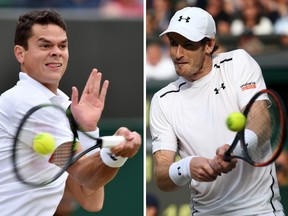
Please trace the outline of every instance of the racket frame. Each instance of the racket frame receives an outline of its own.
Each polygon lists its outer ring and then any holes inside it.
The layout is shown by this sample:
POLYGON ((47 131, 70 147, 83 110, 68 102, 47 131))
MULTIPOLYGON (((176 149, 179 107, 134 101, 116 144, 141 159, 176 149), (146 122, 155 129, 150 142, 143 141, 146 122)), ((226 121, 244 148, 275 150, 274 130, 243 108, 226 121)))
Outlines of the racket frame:
POLYGON ((87 153, 97 148, 102 148, 104 143, 104 147, 110 148, 116 145, 125 140, 124 136, 109 136, 101 138, 102 137, 94 137, 89 134, 85 133, 85 131, 81 131, 85 135, 90 138, 95 140, 95 144, 87 149, 75 155, 77 148, 78 142, 77 138, 78 138, 77 130, 79 129, 74 119, 70 109, 65 110, 61 107, 59 105, 46 103, 48 104, 41 104, 33 107, 29 110, 27 112, 23 117, 18 127, 14 138, 12 152, 12 159, 13 169, 16 176, 18 180, 24 184, 36 187, 43 186, 51 183, 57 179, 72 165, 79 159, 87 153), (65 164, 57 174, 50 179, 40 183, 36 183, 29 181, 25 180, 19 173, 17 166, 17 156, 16 158, 17 150, 17 144, 18 140, 21 130, 25 123, 28 118, 35 112, 40 109, 44 108, 46 107, 51 107, 55 108, 59 110, 65 114, 69 121, 70 127, 73 134, 73 138, 71 148, 71 153, 68 159, 65 164), (115 139, 108 139, 112 137, 115 137, 115 139))
POLYGON ((223 160, 228 162, 229 161, 234 158, 238 158, 243 160, 247 162, 251 165, 257 167, 261 167, 266 166, 274 162, 282 152, 287 136, 287 117, 286 110, 284 104, 284 103, 281 98, 277 92, 271 89, 263 89, 256 93, 250 100, 246 106, 243 112, 244 116, 247 117, 250 110, 254 102, 256 102, 257 98, 261 95, 267 93, 268 95, 272 95, 275 100, 276 103, 279 110, 280 117, 280 122, 282 122, 280 130, 281 130, 281 134, 280 141, 277 147, 274 151, 270 159, 264 162, 260 163, 253 161, 249 154, 246 146, 244 132, 245 134, 245 128, 237 133, 232 143, 229 148, 224 154, 223 160), (243 157, 238 155, 232 155, 233 152, 237 145, 240 140, 240 145, 242 145, 243 151, 243 157))
POLYGON ((57 179, 67 170, 71 163, 76 151, 77 143, 76 138, 74 135, 73 138, 71 148, 71 153, 67 161, 63 167, 62 167, 60 172, 59 172, 52 178, 46 181, 44 181, 40 183, 29 182, 22 177, 19 173, 17 166, 17 156, 16 158, 17 152, 16 154, 17 148, 18 138, 20 134, 22 128, 26 122, 27 119, 34 113, 40 109, 47 107, 51 107, 51 106, 63 112, 63 108, 57 105, 53 104, 41 104, 33 107, 29 110, 27 112, 21 120, 21 121, 18 127, 14 138, 12 152, 12 159, 13 169, 16 176, 18 180, 25 184, 32 186, 43 186, 51 183, 57 179))

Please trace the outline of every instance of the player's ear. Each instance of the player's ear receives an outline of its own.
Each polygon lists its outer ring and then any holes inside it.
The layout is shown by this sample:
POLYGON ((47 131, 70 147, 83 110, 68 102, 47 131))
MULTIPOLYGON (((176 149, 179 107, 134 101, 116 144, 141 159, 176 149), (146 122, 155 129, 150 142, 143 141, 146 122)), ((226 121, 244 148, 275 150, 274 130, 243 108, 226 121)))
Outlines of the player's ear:
POLYGON ((14 54, 18 62, 21 64, 24 62, 25 50, 22 46, 18 45, 15 45, 14 50, 14 54))
POLYGON ((214 38, 207 40, 207 41, 205 49, 206 47, 206 53, 210 55, 212 52, 214 48, 215 44, 215 39, 214 38))

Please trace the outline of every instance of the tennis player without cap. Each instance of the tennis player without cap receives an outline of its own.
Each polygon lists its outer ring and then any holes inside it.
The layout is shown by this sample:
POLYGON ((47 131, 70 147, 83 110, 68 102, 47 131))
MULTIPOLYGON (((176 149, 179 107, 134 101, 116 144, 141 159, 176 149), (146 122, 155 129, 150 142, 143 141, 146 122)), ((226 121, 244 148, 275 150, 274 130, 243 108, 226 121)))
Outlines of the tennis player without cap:
MULTIPOLYGON (((114 134, 125 137, 125 141, 110 149, 103 149, 80 159, 74 164, 59 178, 50 184, 40 187, 33 187, 24 184, 18 180, 13 172, 13 167, 11 158, 13 145, 13 140, 21 119, 30 108, 40 104, 51 103, 59 105, 65 109, 71 104, 71 111, 79 127, 95 136, 100 135, 97 126, 103 110, 109 82, 107 80, 102 83, 102 73, 93 68, 81 96, 80 96, 76 87, 72 87, 72 95, 71 99, 58 88, 60 81, 66 70, 69 56, 68 47, 68 37, 66 31, 66 25, 59 13, 48 9, 27 12, 20 16, 16 27, 14 53, 21 69, 19 80, 16 85, 2 94, 0 99, 0 216, 50 216, 54 214, 66 187, 80 204, 84 208, 89 211, 101 211, 104 201, 104 186, 112 180, 126 160, 136 155, 141 145, 141 135, 122 126, 114 134), (114 154, 113 159, 109 156, 114 154)), ((56 152, 64 145, 72 146, 71 131, 70 126, 66 118, 48 114, 35 120, 40 128, 49 126, 60 132, 55 137, 57 147, 56 152)), ((33 165, 39 164, 39 157, 35 157, 36 153, 31 150, 32 142, 27 142, 21 147, 23 152, 21 162, 23 164, 28 164, 27 169, 32 169, 33 165)), ((79 134, 79 145, 76 151, 81 151, 84 146, 93 146, 95 140, 81 138, 79 134)), ((42 174, 46 176, 47 170, 59 170, 52 163, 42 169, 42 174)))
MULTIPOLYGON (((171 83, 156 93, 151 101, 150 120, 150 125, 152 137, 154 168, 156 182, 159 188, 164 191, 172 191, 189 183, 191 191, 191 207, 192 215, 199 216, 217 215, 226 216, 254 215, 261 216, 284 215, 278 187, 274 164, 261 168, 256 168, 241 160, 234 159, 230 162, 223 161, 223 155, 233 140, 236 132, 229 131, 225 124, 225 120, 229 113, 242 111, 249 100, 258 91, 266 88, 260 67, 248 53, 240 49, 224 53, 214 54, 218 47, 215 42, 216 28, 212 16, 202 9, 194 7, 188 7, 177 11, 170 21, 168 28, 160 36, 167 36, 169 40, 171 57, 174 63, 179 79, 171 83), (175 157, 178 152, 182 159, 176 162, 175 157)), ((256 138, 256 134, 252 131, 245 131, 256 138)))

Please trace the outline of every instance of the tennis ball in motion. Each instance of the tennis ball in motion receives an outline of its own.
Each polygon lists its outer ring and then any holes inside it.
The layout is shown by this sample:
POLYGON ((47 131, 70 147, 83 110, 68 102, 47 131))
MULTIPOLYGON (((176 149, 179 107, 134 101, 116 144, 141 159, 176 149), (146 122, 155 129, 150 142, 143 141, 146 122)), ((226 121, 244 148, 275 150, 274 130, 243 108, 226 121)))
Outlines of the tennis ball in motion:
POLYGON ((238 112, 234 112, 230 114, 229 114, 226 120, 226 124, 229 129, 233 131, 242 131, 240 130, 244 129, 246 122, 246 118, 242 113, 238 112))
POLYGON ((44 133, 40 133, 35 136, 33 142, 33 148, 35 152, 39 154, 44 155, 52 153, 55 149, 55 142, 54 138, 51 134, 42 132, 44 133))

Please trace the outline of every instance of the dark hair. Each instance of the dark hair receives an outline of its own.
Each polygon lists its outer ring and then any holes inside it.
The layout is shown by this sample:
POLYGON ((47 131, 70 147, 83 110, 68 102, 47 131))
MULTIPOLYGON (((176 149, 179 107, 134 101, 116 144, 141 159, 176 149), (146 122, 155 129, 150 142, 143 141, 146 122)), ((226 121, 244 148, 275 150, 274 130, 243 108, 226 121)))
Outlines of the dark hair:
POLYGON ((19 17, 18 22, 16 28, 14 40, 14 44, 17 45, 23 46, 27 51, 28 47, 28 39, 32 37, 32 28, 34 24, 38 24, 43 25, 53 24, 57 25, 63 29, 66 32, 67 27, 65 22, 60 15, 60 14, 55 11, 48 9, 45 9, 41 10, 34 10, 27 13, 19 17))

